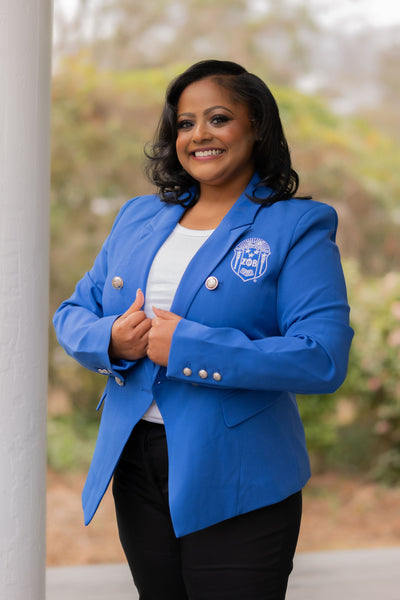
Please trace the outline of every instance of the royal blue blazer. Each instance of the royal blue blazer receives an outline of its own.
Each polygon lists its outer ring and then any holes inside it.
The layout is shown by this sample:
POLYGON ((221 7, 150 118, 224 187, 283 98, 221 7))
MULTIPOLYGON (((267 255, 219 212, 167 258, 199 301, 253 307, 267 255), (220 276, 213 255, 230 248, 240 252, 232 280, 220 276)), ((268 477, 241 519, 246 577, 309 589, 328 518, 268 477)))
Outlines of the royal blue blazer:
POLYGON ((91 270, 79 281, 72 296, 60 306, 53 319, 58 338, 66 352, 87 368, 107 376, 108 380, 100 403, 103 407, 97 442, 82 497, 86 525, 91 520, 112 477, 116 465, 131 431, 155 398, 165 423, 169 461, 169 503, 175 534, 180 537, 229 518, 277 502, 300 490, 311 476, 303 428, 294 394, 332 393, 344 382, 353 332, 349 325, 349 310, 339 253, 335 241, 337 215, 332 207, 310 200, 293 199, 262 207, 249 199, 259 178, 255 175, 243 194, 187 266, 170 309, 182 317, 174 333, 167 368, 157 366, 149 360, 111 362, 108 352, 112 322, 129 308, 139 287, 145 291, 148 274, 155 254, 181 218, 185 208, 163 203, 156 194, 134 198, 124 205, 91 270), (115 287, 115 277, 120 277, 122 287, 115 287))

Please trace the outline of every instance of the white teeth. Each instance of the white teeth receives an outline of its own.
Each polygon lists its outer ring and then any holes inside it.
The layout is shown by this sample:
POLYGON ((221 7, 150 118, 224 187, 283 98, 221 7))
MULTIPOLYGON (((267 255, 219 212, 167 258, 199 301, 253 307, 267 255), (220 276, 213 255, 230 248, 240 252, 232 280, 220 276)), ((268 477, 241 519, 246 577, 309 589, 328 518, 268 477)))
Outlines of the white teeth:
POLYGON ((198 151, 194 153, 196 157, 203 157, 214 156, 222 154, 223 150, 213 149, 212 150, 200 151, 198 151))

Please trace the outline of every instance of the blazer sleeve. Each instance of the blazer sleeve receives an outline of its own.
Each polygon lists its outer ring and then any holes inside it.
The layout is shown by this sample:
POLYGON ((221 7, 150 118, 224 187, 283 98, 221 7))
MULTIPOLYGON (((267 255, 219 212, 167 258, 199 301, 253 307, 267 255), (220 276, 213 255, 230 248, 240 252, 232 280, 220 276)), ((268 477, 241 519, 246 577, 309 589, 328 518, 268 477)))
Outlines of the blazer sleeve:
POLYGON ((112 375, 123 381, 123 373, 136 363, 123 360, 111 363, 108 352, 113 322, 121 315, 103 315, 102 298, 104 284, 107 276, 108 248, 113 232, 129 204, 128 202, 121 210, 115 221, 110 234, 104 243, 96 259, 92 268, 78 283, 72 296, 61 304, 53 318, 53 322, 59 343, 67 353, 87 369, 106 375, 112 375))
POLYGON ((338 249, 335 242, 337 215, 333 208, 322 204, 316 204, 300 217, 294 229, 290 244, 277 281, 277 319, 281 335, 252 340, 241 331, 231 328, 215 328, 184 319, 179 322, 173 337, 166 377, 217 387, 257 390, 288 391, 307 394, 312 393, 329 393, 335 391, 345 379, 353 331, 349 325, 349 309, 344 278, 338 249))

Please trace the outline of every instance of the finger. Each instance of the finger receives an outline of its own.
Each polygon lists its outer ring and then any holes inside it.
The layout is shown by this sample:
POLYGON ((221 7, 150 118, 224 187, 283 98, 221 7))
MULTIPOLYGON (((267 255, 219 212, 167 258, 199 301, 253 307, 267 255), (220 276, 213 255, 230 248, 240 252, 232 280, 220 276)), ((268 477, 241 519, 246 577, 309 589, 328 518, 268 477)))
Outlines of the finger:
POLYGON ((130 336, 133 330, 141 323, 145 321, 150 321, 143 311, 137 311, 127 315, 128 316, 123 315, 116 320, 113 325, 112 331, 115 331, 116 335, 130 336))
POLYGON ((138 339, 140 339, 147 335, 151 329, 152 323, 151 324, 151 319, 146 319, 140 323, 136 326, 134 332, 134 336, 138 339))
POLYGON ((172 320, 177 318, 181 319, 175 313, 162 309, 152 306, 153 311, 156 316, 162 319, 168 320, 172 320))
POLYGON ((127 316, 133 313, 141 310, 144 304, 144 295, 141 289, 139 288, 138 287, 136 294, 135 300, 129 308, 123 315, 127 316))
POLYGON ((125 328, 132 329, 139 325, 141 323, 148 320, 151 324, 151 319, 148 317, 146 315, 142 310, 138 310, 123 317, 121 325, 125 328))

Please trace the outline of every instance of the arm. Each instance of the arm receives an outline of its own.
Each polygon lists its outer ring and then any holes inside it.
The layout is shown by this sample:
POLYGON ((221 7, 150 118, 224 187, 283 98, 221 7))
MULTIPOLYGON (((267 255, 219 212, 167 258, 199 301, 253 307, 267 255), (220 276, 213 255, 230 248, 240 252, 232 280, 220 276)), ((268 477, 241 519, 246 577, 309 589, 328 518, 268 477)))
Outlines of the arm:
POLYGON ((348 323, 349 308, 339 254, 335 241, 337 218, 334 210, 324 204, 313 207, 300 218, 294 230, 289 248, 277 282, 277 318, 282 335, 251 340, 244 332, 230 328, 213 328, 184 319, 179 321, 173 334, 166 376, 176 379, 211 386, 260 390, 286 390, 301 393, 330 393, 340 386, 346 375, 349 349, 353 333, 348 323), (207 377, 203 378, 198 374, 200 370, 207 373, 207 377))
MULTIPOLYGON (((133 366, 137 360, 146 355, 147 335, 151 322, 141 309, 144 301, 143 293, 138 289, 135 301, 123 315, 103 315, 102 299, 104 284, 107 276, 108 264, 108 246, 111 233, 96 259, 92 269, 78 283, 72 296, 62 304, 56 312, 53 321, 59 341, 68 354, 88 369, 102 373, 121 377, 122 372, 133 366)), ((114 225, 113 230, 118 222, 126 207, 123 207, 114 225)))

